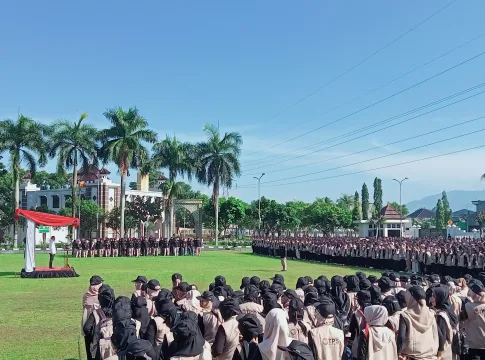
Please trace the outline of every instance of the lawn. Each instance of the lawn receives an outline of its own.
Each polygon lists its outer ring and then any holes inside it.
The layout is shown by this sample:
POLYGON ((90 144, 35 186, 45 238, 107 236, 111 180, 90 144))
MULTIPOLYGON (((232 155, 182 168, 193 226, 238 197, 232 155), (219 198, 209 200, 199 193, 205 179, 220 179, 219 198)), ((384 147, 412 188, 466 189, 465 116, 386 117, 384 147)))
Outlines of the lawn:
MULTIPOLYGON (((208 288, 215 276, 222 274, 234 288, 239 288, 241 277, 257 275, 262 279, 268 279, 281 270, 279 259, 255 256, 249 253, 225 251, 206 251, 202 257, 167 258, 163 257, 131 258, 101 258, 73 259, 69 262, 76 270, 80 276, 76 278, 56 279, 22 279, 14 275, 23 267, 23 255, 0 255, 0 303, 2 307, 0 314, 0 360, 52 359, 56 360, 79 359, 78 340, 81 344, 81 359, 85 359, 82 345, 83 341, 80 337, 81 305, 82 296, 88 286, 90 275, 98 274, 115 290, 116 296, 123 295, 130 296, 133 288, 131 281, 139 275, 158 279, 163 287, 169 287, 171 283, 171 274, 175 272, 182 273, 185 281, 196 284, 201 291, 208 288)), ((289 261, 289 270, 284 274, 287 285, 293 288, 299 276, 309 275, 315 277, 323 274, 330 278, 337 273, 341 275, 355 273, 356 268, 309 263, 298 261, 289 261)), ((48 255, 37 255, 36 262, 39 266, 48 264, 48 255)), ((59 266, 64 263, 64 259, 59 255, 54 263, 59 266)), ((366 271, 369 275, 376 272, 366 271)))

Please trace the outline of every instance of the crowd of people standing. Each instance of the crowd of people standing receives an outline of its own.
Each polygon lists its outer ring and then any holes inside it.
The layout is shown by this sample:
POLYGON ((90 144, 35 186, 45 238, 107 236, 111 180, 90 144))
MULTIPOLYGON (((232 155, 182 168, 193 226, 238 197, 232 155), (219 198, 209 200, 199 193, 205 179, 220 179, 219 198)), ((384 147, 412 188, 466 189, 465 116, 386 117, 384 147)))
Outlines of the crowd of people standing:
POLYGON ((476 360, 485 358, 485 273, 481 273, 475 278, 468 274, 464 278, 454 279, 448 276, 432 275, 428 278, 416 277, 410 281, 393 273, 385 273, 379 278, 359 272, 354 275, 313 278, 309 276, 300 277, 293 290, 287 287, 283 275, 277 274, 269 282, 256 276, 242 278, 240 286, 232 288, 223 276, 217 276, 207 290, 201 293, 196 285, 185 282, 181 274, 173 274, 171 289, 162 288, 158 280, 139 276, 133 280, 134 288, 131 297, 115 296, 114 290, 106 284, 100 276, 92 276, 88 290, 83 297, 83 317, 82 326, 88 359, 105 360, 161 359, 184 360, 382 360, 424 359, 449 360, 455 359, 476 360))
POLYGON ((319 237, 315 238, 254 238, 252 247, 255 254, 278 257, 364 267, 370 267, 398 271, 405 271, 422 274, 436 273, 456 277, 462 276, 467 273, 474 275, 484 270, 485 260, 485 243, 484 239, 438 237, 434 238, 368 238, 346 237, 319 237))
POLYGON ((199 238, 167 238, 144 237, 140 238, 125 238, 119 239, 115 238, 97 239, 77 239, 72 242, 73 257, 129 257, 152 256, 200 256, 203 246, 203 240, 199 238))

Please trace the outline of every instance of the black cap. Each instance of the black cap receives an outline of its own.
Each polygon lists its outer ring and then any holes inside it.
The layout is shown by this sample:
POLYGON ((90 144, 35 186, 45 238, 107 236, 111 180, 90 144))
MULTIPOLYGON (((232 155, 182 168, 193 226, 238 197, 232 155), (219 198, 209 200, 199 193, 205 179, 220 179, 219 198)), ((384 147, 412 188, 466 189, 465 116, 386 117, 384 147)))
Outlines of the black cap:
POLYGON ((401 275, 399 279, 400 279, 401 282, 405 282, 406 284, 409 280, 410 279, 406 276, 405 275, 401 275))
POLYGON ((250 282, 252 285, 259 286, 260 282, 260 278, 256 276, 252 276, 254 277, 251 277, 250 282))
POLYGON ((321 315, 325 318, 329 318, 329 317, 334 315, 336 311, 335 304, 333 301, 322 301, 322 302, 317 308, 317 309, 321 315))
POLYGON ((178 280, 182 281, 183 280, 182 275, 178 273, 174 273, 172 276, 172 281, 178 280))
POLYGON ((102 284, 104 280, 98 275, 95 275, 90 278, 90 285, 97 285, 102 284))
POLYGON ((204 291, 201 296, 198 296, 197 299, 200 300, 209 301, 213 301, 215 297, 214 298, 214 294, 210 291, 204 291))
POLYGON ((422 300, 426 299, 426 293, 422 287, 418 286, 411 286, 408 290, 409 292, 416 301, 422 300))
POLYGON ((159 281, 155 279, 151 279, 147 284, 147 288, 153 290, 160 290, 160 285, 159 281))
POLYGON ((271 279, 271 280, 280 282, 284 283, 284 279, 283 275, 279 274, 274 274, 276 275, 272 278, 271 279))
POLYGON ((186 293, 187 292, 191 290, 192 290, 192 286, 185 282, 181 282, 176 288, 175 286, 175 289, 186 293))
POLYGON ((301 342, 302 341, 293 340, 290 344, 290 345, 286 347, 282 346, 278 346, 278 349, 285 351, 291 354, 292 358, 297 357, 297 359, 301 358, 303 360, 314 360, 314 357, 312 352, 309 346, 305 343, 301 342))
POLYGON ((144 276, 136 276, 138 277, 134 280, 132 280, 133 283, 137 283, 137 282, 145 284, 148 282, 147 278, 144 276))
POLYGON ((378 280, 376 276, 374 275, 370 275, 368 278, 369 281, 373 284, 377 282, 378 280))
POLYGON ((250 285, 251 281, 249 277, 246 277, 242 278, 240 289, 244 289, 246 286, 250 285))
POLYGON ((484 292, 485 288, 481 281, 477 280, 475 280, 470 282, 469 287, 474 293, 478 295, 483 292, 484 292))
POLYGON ((385 292, 390 290, 393 285, 393 281, 389 278, 387 277, 383 277, 378 281, 378 285, 382 292, 385 292))

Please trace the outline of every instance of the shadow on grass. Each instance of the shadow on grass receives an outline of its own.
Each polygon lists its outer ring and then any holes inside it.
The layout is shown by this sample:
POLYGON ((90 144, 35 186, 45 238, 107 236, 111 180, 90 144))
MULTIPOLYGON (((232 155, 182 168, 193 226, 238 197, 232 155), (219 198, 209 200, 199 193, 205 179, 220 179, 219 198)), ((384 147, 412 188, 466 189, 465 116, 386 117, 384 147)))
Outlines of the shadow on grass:
POLYGON ((18 272, 0 272, 0 277, 9 276, 15 276, 20 273, 18 272))

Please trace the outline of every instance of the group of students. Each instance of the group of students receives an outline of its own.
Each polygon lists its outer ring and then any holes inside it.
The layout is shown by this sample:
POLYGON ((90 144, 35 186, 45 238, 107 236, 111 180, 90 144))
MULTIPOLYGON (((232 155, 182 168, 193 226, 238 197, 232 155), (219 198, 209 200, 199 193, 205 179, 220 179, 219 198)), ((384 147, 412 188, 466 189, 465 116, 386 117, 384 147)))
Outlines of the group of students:
POLYGON ((253 239, 252 249, 255 254, 286 258, 291 258, 304 260, 383 269, 390 269, 394 271, 404 271, 422 274, 436 273, 459 277, 467 273, 474 275, 485 270, 485 239, 435 237, 433 238, 367 238, 345 237, 289 238, 278 237, 280 238, 259 238, 253 239))
POLYGON ((182 360, 376 360, 430 359, 449 360, 455 359, 476 360, 485 358, 485 272, 474 278, 470 275, 455 280, 447 276, 431 275, 427 279, 414 275, 409 278, 386 272, 379 278, 359 272, 354 275, 313 278, 309 276, 299 278, 294 290, 287 288, 282 274, 276 274, 271 282, 255 277, 244 277, 237 291, 232 288, 223 276, 217 276, 207 291, 199 292, 197 286, 184 282, 181 274, 172 275, 172 289, 161 288, 159 280, 138 276, 134 281, 134 291, 131 298, 123 296, 115 297, 114 291, 98 275, 90 278, 90 286, 83 298, 83 315, 82 325, 88 359, 103 360, 163 359, 182 360))
POLYGON ((144 237, 140 238, 125 238, 119 239, 115 238, 97 239, 77 239, 72 242, 73 257, 93 257, 97 256, 102 257, 117 257, 124 256, 129 257, 152 256, 200 256, 203 245, 203 240, 199 238, 162 238, 162 239, 151 237, 144 237))

